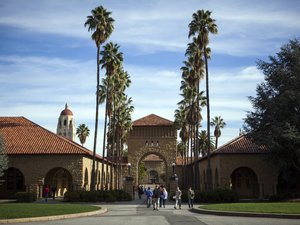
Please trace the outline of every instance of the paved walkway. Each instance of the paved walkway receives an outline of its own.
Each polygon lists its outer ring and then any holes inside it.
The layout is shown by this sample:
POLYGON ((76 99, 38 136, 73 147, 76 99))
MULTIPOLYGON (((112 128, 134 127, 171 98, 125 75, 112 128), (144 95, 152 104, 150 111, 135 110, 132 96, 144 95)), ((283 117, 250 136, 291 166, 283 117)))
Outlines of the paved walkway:
POLYGON ((25 222, 21 225, 52 225, 56 224, 63 225, 122 225, 167 225, 171 224, 178 225, 176 224, 201 225, 265 225, 300 225, 300 220, 296 219, 285 219, 263 218, 236 217, 198 214, 190 211, 187 205, 183 205, 181 210, 175 210, 172 203, 168 203, 167 207, 158 210, 158 211, 146 207, 144 203, 145 199, 141 200, 137 199, 131 202, 121 202, 109 204, 100 204, 102 208, 107 208, 107 212, 102 214, 93 215, 86 217, 81 217, 68 219, 58 220, 57 219, 53 220, 49 217, 50 221, 30 222, 25 222))

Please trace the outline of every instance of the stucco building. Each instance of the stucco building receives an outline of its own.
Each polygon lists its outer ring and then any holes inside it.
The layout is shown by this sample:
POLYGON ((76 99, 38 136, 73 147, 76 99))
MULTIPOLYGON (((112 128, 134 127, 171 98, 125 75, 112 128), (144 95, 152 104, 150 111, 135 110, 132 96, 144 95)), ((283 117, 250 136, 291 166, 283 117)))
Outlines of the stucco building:
MULTIPOLYGON (((92 165, 92 152, 67 138, 58 135, 23 117, 0 117, 0 134, 3 138, 5 145, 5 150, 9 158, 9 167, 2 179, 4 182, 0 187, 0 198, 6 198, 13 197, 16 192, 23 191, 35 191, 40 198, 42 195, 43 187, 46 185, 50 187, 54 186, 57 188, 56 195, 61 197, 68 190, 84 189, 89 190, 90 184, 92 165)), ((103 158, 96 154, 96 180, 95 189, 100 189, 102 184, 100 177, 102 166, 103 158)), ((106 169, 107 163, 105 163, 104 172, 106 181, 110 182, 110 163, 108 163, 108 169, 106 169)))

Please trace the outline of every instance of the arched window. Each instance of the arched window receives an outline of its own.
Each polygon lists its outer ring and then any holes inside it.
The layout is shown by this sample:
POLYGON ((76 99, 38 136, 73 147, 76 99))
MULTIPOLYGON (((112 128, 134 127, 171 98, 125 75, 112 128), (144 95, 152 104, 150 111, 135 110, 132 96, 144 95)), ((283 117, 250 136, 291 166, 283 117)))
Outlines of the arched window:
POLYGON ((24 186, 25 181, 23 173, 19 170, 19 169, 11 167, 4 172, 4 176, 1 178, 5 181, 0 185, 0 197, 10 198, 14 196, 16 192, 25 191, 25 184, 24 186))
POLYGON ((253 170, 247 167, 240 167, 233 171, 231 175, 231 179, 232 189, 236 191, 239 195, 240 197, 249 198, 257 198, 259 195, 259 189, 257 176, 253 170))

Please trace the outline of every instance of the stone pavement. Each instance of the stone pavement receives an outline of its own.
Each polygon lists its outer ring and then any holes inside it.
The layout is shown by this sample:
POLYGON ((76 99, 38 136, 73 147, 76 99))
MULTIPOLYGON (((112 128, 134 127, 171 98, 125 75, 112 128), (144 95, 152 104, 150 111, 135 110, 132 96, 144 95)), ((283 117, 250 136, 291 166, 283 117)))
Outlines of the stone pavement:
POLYGON ((178 224, 199 225, 263 225, 300 225, 300 220, 294 219, 259 218, 239 217, 212 215, 198 214, 191 211, 186 204, 183 205, 181 210, 173 208, 173 203, 169 202, 165 208, 160 209, 157 211, 150 208, 146 208, 145 199, 140 199, 129 202, 108 203, 110 204, 103 203, 95 204, 107 209, 106 213, 82 217, 59 220, 51 218, 47 221, 32 222, 28 221, 23 221, 22 225, 51 225, 55 224, 66 225, 110 225, 160 225, 178 224))

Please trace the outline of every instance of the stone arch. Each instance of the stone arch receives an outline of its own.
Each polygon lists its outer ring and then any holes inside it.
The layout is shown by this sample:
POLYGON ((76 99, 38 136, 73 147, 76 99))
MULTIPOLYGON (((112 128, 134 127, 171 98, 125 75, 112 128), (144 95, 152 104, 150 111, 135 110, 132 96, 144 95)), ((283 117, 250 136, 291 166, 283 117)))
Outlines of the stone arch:
MULTIPOLYGON (((147 156, 151 155, 155 155, 159 157, 162 161, 163 165, 164 168, 162 169, 165 175, 168 174, 168 164, 166 159, 162 154, 152 150, 153 151, 149 151, 140 156, 138 160, 137 160, 135 176, 136 174, 136 180, 139 184, 140 180, 138 176, 139 175, 138 172, 139 166, 142 160, 146 158, 147 156)), ((150 168, 148 173, 149 179, 153 179, 154 183, 162 183, 166 184, 167 180, 168 179, 161 179, 160 175, 163 173, 159 174, 156 168, 150 168), (152 171, 152 174, 149 173, 152 171)), ((151 183, 150 181, 149 183, 151 183)))
POLYGON ((67 169, 60 167, 59 167, 51 169, 46 175, 45 178, 44 185, 50 187, 48 188, 55 187, 56 187, 56 196, 63 196, 65 192, 72 190, 73 184, 73 179, 71 174, 67 169))
POLYGON ((18 192, 25 191, 26 187, 25 186, 25 178, 22 172, 18 169, 14 167, 11 167, 4 171, 4 175, 5 176, 1 177, 4 181, 0 186, 0 198, 14 198, 16 193, 18 192))
POLYGON ((251 168, 247 167, 239 167, 232 172, 230 177, 231 181, 231 188, 238 193, 238 195, 242 198, 258 198, 259 196, 259 190, 258 179, 256 173, 251 168))

